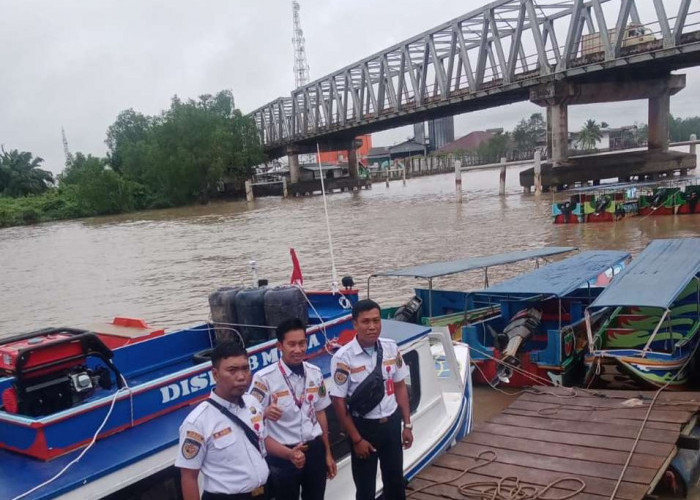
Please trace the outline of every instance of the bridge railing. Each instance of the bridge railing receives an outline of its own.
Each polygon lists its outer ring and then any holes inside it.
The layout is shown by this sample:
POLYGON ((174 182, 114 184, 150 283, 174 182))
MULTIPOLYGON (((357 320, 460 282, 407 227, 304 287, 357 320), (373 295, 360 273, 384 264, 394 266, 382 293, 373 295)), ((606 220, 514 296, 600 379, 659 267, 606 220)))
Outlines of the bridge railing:
POLYGON ((604 63, 631 64, 630 56, 656 54, 700 42, 700 10, 690 10, 691 0, 658 0, 638 2, 645 7, 641 17, 635 0, 499 0, 409 39, 293 91, 289 97, 281 97, 253 112, 263 146, 274 147, 313 137, 358 127, 412 113, 533 85, 549 78, 596 70, 604 63))

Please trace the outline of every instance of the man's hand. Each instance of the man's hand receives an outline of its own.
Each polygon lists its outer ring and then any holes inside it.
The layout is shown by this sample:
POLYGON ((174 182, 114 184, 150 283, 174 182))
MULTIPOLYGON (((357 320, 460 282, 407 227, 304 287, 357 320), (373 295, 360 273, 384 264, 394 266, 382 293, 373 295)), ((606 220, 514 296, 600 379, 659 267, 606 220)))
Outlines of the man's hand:
POLYGON ((327 452, 326 457, 327 477, 332 480, 337 474, 337 465, 331 453, 327 452))
POLYGON ((358 458, 364 459, 369 457, 371 453, 376 452, 376 449, 369 442, 362 438, 361 440, 353 444, 353 449, 355 453, 358 458))
POLYGON ((264 410, 264 419, 270 420, 274 422, 278 421, 281 417, 283 412, 281 408, 277 404, 278 399, 276 395, 273 394, 271 397, 272 404, 264 410))
POLYGON ((404 428, 402 432, 402 440, 403 448, 405 449, 409 449, 412 445, 413 441, 413 437, 412 430, 407 428, 404 428))
POLYGON ((289 459, 292 463, 297 469, 302 469, 305 464, 305 456, 304 451, 305 445, 302 443, 298 443, 294 448, 290 450, 290 454, 289 459))

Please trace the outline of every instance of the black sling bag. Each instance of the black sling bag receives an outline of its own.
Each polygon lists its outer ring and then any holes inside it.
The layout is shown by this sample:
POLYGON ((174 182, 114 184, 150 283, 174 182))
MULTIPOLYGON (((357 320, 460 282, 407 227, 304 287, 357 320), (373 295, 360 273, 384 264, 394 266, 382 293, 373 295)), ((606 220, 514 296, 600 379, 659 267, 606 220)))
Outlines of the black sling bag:
POLYGON ((377 351, 377 356, 376 365, 372 372, 361 382, 351 396, 348 398, 347 402, 351 412, 363 416, 367 414, 379 404, 384 396, 384 382, 382 373, 383 351, 380 341, 377 341, 376 347, 377 351))
POLYGON ((232 413, 222 405, 210 398, 209 397, 206 401, 219 410, 223 414, 227 417, 234 423, 240 427, 244 432, 247 438, 254 447, 262 454, 258 438, 254 431, 248 426, 238 417, 232 413))

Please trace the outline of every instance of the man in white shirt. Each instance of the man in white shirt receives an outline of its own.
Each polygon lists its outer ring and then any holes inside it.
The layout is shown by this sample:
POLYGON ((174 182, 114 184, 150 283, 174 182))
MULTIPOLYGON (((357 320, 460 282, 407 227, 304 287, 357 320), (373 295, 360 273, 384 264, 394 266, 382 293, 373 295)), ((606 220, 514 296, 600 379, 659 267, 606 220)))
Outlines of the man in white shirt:
POLYGON ((250 392, 262 405, 266 419, 266 427, 270 437, 289 448, 301 446, 306 456, 305 467, 296 470, 289 461, 275 457, 267 457, 271 473, 271 485, 276 500, 298 500, 300 493, 303 500, 323 500, 327 478, 333 478, 336 473, 336 464, 331 453, 325 409, 331 404, 325 385, 322 371, 314 365, 303 361, 306 354, 307 344, 305 325, 298 318, 283 321, 277 328, 278 348, 281 358, 278 362, 265 367, 255 374, 250 392))
POLYGON ((299 448, 290 449, 281 445, 268 436, 263 419, 263 411, 256 399, 245 393, 250 384, 251 376, 246 349, 236 342, 225 342, 217 345, 212 354, 212 371, 216 385, 209 398, 197 406, 186 418, 180 428, 180 445, 175 465, 181 469, 181 483, 184 500, 200 500, 198 477, 201 470, 203 477, 203 500, 265 500, 269 470, 265 458, 266 452, 294 463, 298 467, 303 467, 305 456, 299 448))
POLYGON ((405 489, 403 473, 403 448, 409 448, 413 441, 408 392, 405 380, 409 373, 395 341, 381 338, 381 324, 380 307, 376 302, 367 299, 357 302, 353 308, 353 323, 357 333, 355 339, 344 346, 333 356, 331 363, 333 382, 329 388, 334 410, 352 445, 351 462, 357 500, 374 500, 376 493, 377 461, 381 467, 384 497, 393 500, 405 500, 405 489), (403 420, 403 432, 400 426, 403 420))

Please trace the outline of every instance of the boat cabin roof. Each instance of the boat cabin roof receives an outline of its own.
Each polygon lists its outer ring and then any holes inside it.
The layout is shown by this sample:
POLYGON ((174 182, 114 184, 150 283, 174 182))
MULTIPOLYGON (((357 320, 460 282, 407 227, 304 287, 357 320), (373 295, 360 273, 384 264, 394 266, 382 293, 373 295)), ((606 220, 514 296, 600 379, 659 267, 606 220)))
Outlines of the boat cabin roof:
POLYGON ((615 307, 632 306, 669 308, 676 298, 694 278, 700 275, 700 238, 654 239, 613 282, 600 294, 590 307, 615 307))
POLYGON ((601 193, 617 191, 622 191, 630 188, 655 187, 672 187, 680 184, 696 182, 698 178, 691 175, 672 177, 659 180, 624 182, 619 182, 605 183, 593 186, 585 186, 569 189, 565 193, 601 193))
POLYGON ((534 249, 511 252, 488 256, 482 256, 446 262, 436 262, 373 274, 369 277, 409 277, 429 279, 474 270, 532 259, 542 258, 578 250, 576 247, 545 247, 538 249, 534 249))
POLYGON ((573 256, 503 282, 477 293, 502 295, 509 294, 540 294, 561 297, 565 296, 584 285, 602 273, 627 259, 631 255, 623 251, 600 250, 598 251, 585 251, 573 256))

